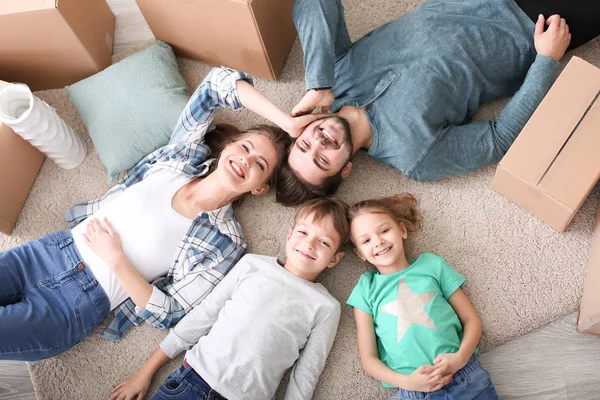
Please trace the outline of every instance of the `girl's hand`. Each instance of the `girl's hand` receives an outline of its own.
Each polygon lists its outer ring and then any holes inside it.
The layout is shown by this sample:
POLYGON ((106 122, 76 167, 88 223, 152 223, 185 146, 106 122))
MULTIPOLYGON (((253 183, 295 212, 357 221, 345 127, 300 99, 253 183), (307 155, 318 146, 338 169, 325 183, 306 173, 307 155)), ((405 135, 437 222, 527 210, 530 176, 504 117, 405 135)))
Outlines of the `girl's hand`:
POLYGON ((327 114, 320 114, 310 114, 293 117, 294 116, 289 116, 284 123, 280 125, 291 137, 296 138, 300 136, 308 125, 318 119, 328 116, 327 114))
POLYGON ((109 400, 143 400, 148 390, 151 383, 152 377, 142 373, 143 372, 139 371, 113 389, 109 400))
POLYGON ((112 267, 116 265, 123 256, 120 239, 118 235, 114 230, 106 218, 103 218, 102 225, 97 219, 93 219, 88 223, 86 232, 83 234, 86 244, 105 262, 112 267))
POLYGON ((434 366, 439 367, 435 372, 436 375, 445 375, 450 374, 452 375, 465 366, 468 360, 465 361, 458 353, 449 353, 445 354, 441 354, 434 359, 434 366))
POLYGON ((408 375, 408 385, 402 389, 418 392, 430 392, 436 384, 435 382, 429 382, 436 367, 429 365, 422 365, 415 370, 412 374, 408 375))

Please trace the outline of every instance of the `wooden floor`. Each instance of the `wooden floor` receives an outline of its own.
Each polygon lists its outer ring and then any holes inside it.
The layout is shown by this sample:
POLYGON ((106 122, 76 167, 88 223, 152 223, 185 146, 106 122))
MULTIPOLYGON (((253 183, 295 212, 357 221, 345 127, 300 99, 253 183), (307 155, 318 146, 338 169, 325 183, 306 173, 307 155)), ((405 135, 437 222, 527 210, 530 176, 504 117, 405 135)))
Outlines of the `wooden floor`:
MULTIPOLYGON (((493 381, 502 400, 544 400, 549 399, 600 400, 600 338, 576 333, 575 328, 576 313, 507 343, 479 357, 484 366, 490 371, 493 381)), ((134 0, 107 0, 117 17, 114 48, 115 54, 153 38, 152 34, 138 8, 134 0)), ((33 388, 25 362, 0 362, 0 400, 16 400, 35 399, 33 388)))

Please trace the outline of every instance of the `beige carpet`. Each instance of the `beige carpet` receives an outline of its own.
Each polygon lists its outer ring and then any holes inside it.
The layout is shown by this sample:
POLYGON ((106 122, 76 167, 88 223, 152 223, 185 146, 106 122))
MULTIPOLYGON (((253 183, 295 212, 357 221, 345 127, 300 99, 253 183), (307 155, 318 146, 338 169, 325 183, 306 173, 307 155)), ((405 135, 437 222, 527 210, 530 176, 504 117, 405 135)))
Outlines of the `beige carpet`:
MULTIPOLYGON (((446 258, 456 269, 467 277, 466 291, 484 323, 483 349, 489 349, 577 309, 582 291, 598 189, 594 191, 575 218, 567 232, 558 233, 491 190, 494 166, 467 176, 430 183, 410 182, 400 174, 363 156, 357 156, 355 171, 341 189, 338 195, 350 203, 363 199, 407 191, 414 193, 420 201, 424 217, 424 230, 408 240, 408 252, 412 256, 424 251, 432 251, 446 258)), ((29 365, 39 400, 105 399, 114 386, 134 372, 156 347, 167 332, 143 326, 130 330, 119 344, 111 344, 95 333, 69 352, 55 358, 29 365)), ((40 97, 56 108, 59 113, 87 142, 91 150, 84 164, 75 170, 65 171, 46 160, 36 181, 12 236, 0 236, 0 250, 7 249, 50 232, 68 228, 62 217, 64 210, 81 201, 99 196, 107 190, 106 173, 79 117, 63 89, 37 93, 40 97)), ((337 338, 315 394, 316 399, 377 399, 391 394, 362 372, 355 342, 354 322, 350 309, 344 307, 337 338)), ((238 211, 253 252, 271 255, 281 255, 285 233, 295 211, 274 204, 272 194, 261 198, 248 199, 238 211)), ((346 5, 347 22, 353 38, 358 38, 371 29, 414 8, 419 2, 414 0, 376 1, 347 0, 346 5)), ((257 80, 257 87, 286 110, 290 110, 303 93, 302 50, 296 40, 279 83, 257 80)), ((345 260, 333 270, 323 275, 322 281, 337 299, 344 302, 359 277, 369 267, 353 256, 349 248, 345 260)), ((192 91, 211 67, 192 61, 180 60, 180 68, 192 91)), ((238 113, 222 112, 217 120, 237 123, 244 128, 260 120, 244 111, 238 113)), ((575 52, 600 67, 600 39, 575 52)), ((163 370, 154 380, 153 391, 182 360, 178 359, 163 370)), ((483 108, 480 118, 498 113, 504 103, 497 102, 483 108)))

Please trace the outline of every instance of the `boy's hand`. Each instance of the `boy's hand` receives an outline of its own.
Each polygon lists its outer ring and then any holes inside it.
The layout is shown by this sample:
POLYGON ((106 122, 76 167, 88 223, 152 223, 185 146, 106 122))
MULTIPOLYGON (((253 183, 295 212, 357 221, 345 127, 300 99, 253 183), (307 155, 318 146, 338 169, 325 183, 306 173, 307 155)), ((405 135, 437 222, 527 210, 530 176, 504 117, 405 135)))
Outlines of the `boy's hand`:
POLYGON ((441 354, 434 359, 434 366, 438 368, 433 375, 445 375, 449 374, 452 375, 465 366, 468 360, 466 360, 457 353, 447 353, 445 354, 441 354))
POLYGON ((310 89, 293 109, 291 115, 295 117, 312 113, 317 107, 321 108, 322 113, 327 113, 329 110, 335 99, 333 92, 329 89, 318 90, 310 89))
POLYGON ((423 365, 415 370, 412 374, 409 375, 409 384, 405 389, 410 391, 431 392, 438 390, 446 384, 452 379, 452 375, 435 374, 439 367, 428 365, 423 365))
POLYGON ((571 39, 571 35, 569 32, 569 28, 564 18, 562 18, 557 14, 550 16, 546 21, 541 13, 535 26, 534 41, 535 48, 538 54, 550 57, 558 61, 562 58, 568 47, 571 39), (548 29, 544 31, 545 25, 548 25, 548 29))
POLYGON ((88 223, 86 232, 83 235, 86 243, 102 260, 108 264, 111 268, 116 265, 123 255, 119 236, 114 230, 106 218, 103 218, 102 224, 97 219, 93 219, 88 223))
POLYGON ((113 389, 109 400, 143 400, 148 390, 151 383, 152 377, 139 371, 113 389))
POLYGON ((295 117, 291 116, 287 119, 286 123, 281 125, 281 128, 287 132, 291 137, 296 138, 300 136, 304 130, 308 125, 316 120, 327 116, 327 114, 321 114, 317 113, 315 114, 310 114, 297 116, 295 117))

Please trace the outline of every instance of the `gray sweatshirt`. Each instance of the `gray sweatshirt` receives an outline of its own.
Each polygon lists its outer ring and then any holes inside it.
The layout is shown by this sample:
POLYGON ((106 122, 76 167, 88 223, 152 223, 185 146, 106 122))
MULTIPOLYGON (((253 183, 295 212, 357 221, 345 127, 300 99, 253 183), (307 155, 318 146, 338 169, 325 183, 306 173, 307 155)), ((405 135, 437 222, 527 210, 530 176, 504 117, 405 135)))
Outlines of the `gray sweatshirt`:
POLYGON ((323 368, 337 330, 341 309, 339 302, 320 284, 305 280, 290 273, 278 264, 275 258, 250 254, 244 256, 213 291, 172 329, 159 347, 172 359, 187 349, 186 360, 197 373, 215 390, 230 400, 243 399, 272 399, 285 371, 293 367, 285 399, 310 399, 323 368))

